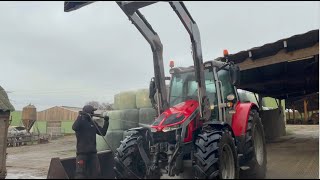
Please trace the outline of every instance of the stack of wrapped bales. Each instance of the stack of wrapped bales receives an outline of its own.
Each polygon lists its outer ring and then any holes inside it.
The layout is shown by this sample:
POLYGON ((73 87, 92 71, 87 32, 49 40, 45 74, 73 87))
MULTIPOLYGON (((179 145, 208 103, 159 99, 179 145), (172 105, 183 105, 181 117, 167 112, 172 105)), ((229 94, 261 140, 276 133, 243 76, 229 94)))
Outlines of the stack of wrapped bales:
POLYGON ((139 110, 139 126, 147 126, 152 124, 156 115, 156 113, 155 109, 152 108, 152 106, 151 102, 149 98, 149 90, 147 89, 141 89, 136 92, 136 105, 139 110))
POLYGON ((107 112, 106 115, 108 115, 110 119, 109 122, 109 126, 107 134, 105 138, 111 147, 109 148, 102 138, 101 136, 97 136, 97 150, 100 151, 108 149, 116 150, 120 145, 120 141, 124 139, 124 138, 131 133, 125 131, 131 128, 142 126, 148 126, 152 124, 156 115, 156 111, 152 107, 149 97, 149 89, 140 89, 136 91, 128 91, 119 93, 114 96, 114 107, 113 105, 114 110, 107 112))

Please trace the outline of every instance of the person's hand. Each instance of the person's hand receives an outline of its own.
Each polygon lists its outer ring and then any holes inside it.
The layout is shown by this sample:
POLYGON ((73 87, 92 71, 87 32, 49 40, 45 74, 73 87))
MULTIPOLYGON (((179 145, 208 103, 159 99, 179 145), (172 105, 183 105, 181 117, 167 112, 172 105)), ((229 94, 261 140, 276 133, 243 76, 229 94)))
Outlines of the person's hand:
POLYGON ((109 116, 105 116, 104 119, 105 121, 109 121, 109 116))

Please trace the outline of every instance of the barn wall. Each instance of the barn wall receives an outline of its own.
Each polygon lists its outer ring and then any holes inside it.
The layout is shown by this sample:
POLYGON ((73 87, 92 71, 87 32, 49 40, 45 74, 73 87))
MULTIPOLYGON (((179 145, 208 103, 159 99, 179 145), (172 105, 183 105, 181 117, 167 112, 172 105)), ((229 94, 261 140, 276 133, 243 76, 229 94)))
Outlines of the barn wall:
POLYGON ((39 129, 41 132, 45 132, 45 133, 54 135, 69 134, 73 134, 74 132, 72 129, 72 125, 78 115, 78 112, 72 111, 71 110, 59 107, 56 106, 43 111, 37 113, 37 121, 39 125, 42 125, 39 129), (42 123, 43 122, 45 122, 45 126, 44 128, 42 123))
POLYGON ((53 107, 48 109, 37 113, 37 119, 40 121, 68 121, 72 120, 73 121, 77 118, 78 112, 70 111, 70 110, 59 107, 53 107))

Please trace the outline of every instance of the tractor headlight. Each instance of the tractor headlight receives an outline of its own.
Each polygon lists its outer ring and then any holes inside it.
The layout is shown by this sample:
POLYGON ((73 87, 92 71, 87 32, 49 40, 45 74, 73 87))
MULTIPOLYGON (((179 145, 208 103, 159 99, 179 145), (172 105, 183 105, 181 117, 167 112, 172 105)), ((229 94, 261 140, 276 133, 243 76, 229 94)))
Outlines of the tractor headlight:
POLYGON ((174 125, 176 126, 171 126, 163 128, 162 131, 165 132, 176 130, 182 127, 179 125, 174 125))

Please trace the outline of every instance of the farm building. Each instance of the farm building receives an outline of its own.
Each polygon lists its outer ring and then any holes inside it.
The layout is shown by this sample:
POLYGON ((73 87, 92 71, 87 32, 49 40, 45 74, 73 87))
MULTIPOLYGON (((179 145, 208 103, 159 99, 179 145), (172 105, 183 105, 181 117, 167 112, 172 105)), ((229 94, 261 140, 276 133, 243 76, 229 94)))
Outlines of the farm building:
POLYGON ((77 107, 60 106, 56 106, 39 112, 37 112, 37 121, 34 126, 34 131, 38 131, 41 133, 51 134, 54 135, 58 135, 68 133, 66 134, 74 133, 72 129, 72 125, 74 121, 77 118, 78 112, 82 109, 77 107))
MULTIPOLYGON (((55 135, 68 134, 73 134, 74 132, 72 129, 72 125, 76 118, 77 118, 78 114, 82 109, 83 108, 78 107, 60 106, 56 106, 39 112, 37 112, 37 121, 34 126, 34 132, 37 132, 55 135)), ((99 109, 94 113, 102 113, 99 109)))

